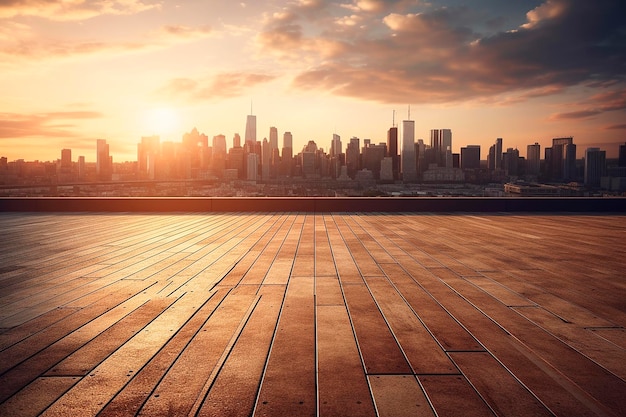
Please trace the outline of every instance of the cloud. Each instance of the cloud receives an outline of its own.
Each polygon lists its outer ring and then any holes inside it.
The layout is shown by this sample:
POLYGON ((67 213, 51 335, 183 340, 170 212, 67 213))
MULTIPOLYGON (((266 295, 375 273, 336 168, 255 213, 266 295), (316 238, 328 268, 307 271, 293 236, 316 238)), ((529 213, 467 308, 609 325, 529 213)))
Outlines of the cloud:
POLYGON ((175 98, 196 101, 214 100, 235 97, 246 93, 246 91, 257 85, 270 82, 276 78, 276 76, 267 74, 239 72, 224 72, 203 79, 197 80, 186 78, 177 78, 173 79, 168 82, 156 92, 157 96, 170 99, 175 98))
POLYGON ((515 94, 519 101, 560 92, 572 86, 622 84, 626 79, 626 20, 626 4, 619 0, 549 0, 526 14, 526 21, 512 30, 486 33, 493 17, 466 7, 434 7, 423 2, 373 1, 356 1, 333 9, 329 3, 319 4, 315 14, 304 14, 297 4, 285 9, 280 16, 269 16, 257 40, 262 51, 271 53, 302 68, 293 78, 293 86, 298 89, 321 90, 355 98, 393 103, 414 102, 446 103, 499 97, 502 101, 515 94), (358 29, 367 26, 367 30, 345 30, 348 22, 359 22, 358 29))
POLYGON ((619 90, 602 91, 593 95, 586 100, 578 105, 582 110, 554 114, 550 116, 550 120, 582 119, 592 117, 606 112, 621 111, 626 110, 626 89, 619 90))
POLYGON ((88 1, 66 0, 0 0, 0 19, 12 18, 18 16, 34 16, 52 20, 63 21, 85 20, 102 15, 127 15, 134 14, 160 7, 160 3, 152 2, 145 2, 141 0, 92 0, 88 1))
POLYGON ((26 114, 12 113, 0 113, 0 139, 12 139, 26 137, 73 137, 78 135, 72 129, 76 125, 71 121, 99 118, 103 116, 101 113, 90 111, 66 111, 64 112, 57 112, 26 114))
POLYGON ((202 38, 206 37, 212 33, 212 29, 207 26, 197 27, 192 27, 181 25, 166 25, 161 28, 161 33, 167 36, 171 36, 185 38, 202 38))
POLYGON ((125 41, 91 40, 63 40, 33 36, 25 27, 19 26, 25 36, 5 37, 0 29, 0 56, 4 55, 8 58, 4 61, 4 66, 21 66, 20 59, 35 59, 39 61, 45 59, 63 59, 88 56, 94 56, 115 55, 140 52, 166 48, 178 44, 206 38, 214 34, 211 28, 206 26, 198 27, 192 27, 180 25, 168 25, 134 40, 125 41))
POLYGON ((626 130, 626 124, 616 124, 608 126, 604 129, 609 130, 626 130))

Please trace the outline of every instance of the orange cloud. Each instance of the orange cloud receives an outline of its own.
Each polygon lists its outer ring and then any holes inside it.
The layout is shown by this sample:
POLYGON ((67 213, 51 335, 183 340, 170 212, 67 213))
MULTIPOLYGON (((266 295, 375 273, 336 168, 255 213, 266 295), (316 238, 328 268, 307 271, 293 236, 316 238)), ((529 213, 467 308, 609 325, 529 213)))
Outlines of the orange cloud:
POLYGON ((159 89, 156 93, 160 97, 184 99, 194 101, 214 100, 235 97, 246 93, 247 90, 257 85, 266 83, 274 80, 276 76, 267 74, 239 72, 224 72, 208 77, 204 79, 196 80, 188 78, 176 78, 169 81, 166 85, 159 89))
POLYGON ((29 114, 7 113, 0 113, 0 138, 11 139, 26 137, 38 137, 42 136, 53 137, 73 137, 78 135, 71 129, 76 126, 68 121, 99 118, 103 116, 101 113, 90 111, 71 111, 67 112, 54 112, 29 114))
POLYGON ((86 20, 97 16, 109 14, 116 15, 126 15, 133 14, 160 7, 160 3, 147 3, 141 0, 99 0, 87 1, 65 0, 3 0, 0 4, 0 19, 5 19, 20 16, 34 16, 61 21, 86 20))

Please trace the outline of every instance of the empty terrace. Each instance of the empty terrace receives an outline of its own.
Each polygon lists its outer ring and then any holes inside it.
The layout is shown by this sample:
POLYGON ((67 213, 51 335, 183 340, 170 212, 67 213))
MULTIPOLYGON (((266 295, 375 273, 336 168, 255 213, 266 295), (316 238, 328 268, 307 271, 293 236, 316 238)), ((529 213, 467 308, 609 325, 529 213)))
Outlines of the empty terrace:
POLYGON ((186 416, 626 416, 626 216, 622 214, 506 214, 245 212, 240 213, 0 213, 0 416, 186 416))

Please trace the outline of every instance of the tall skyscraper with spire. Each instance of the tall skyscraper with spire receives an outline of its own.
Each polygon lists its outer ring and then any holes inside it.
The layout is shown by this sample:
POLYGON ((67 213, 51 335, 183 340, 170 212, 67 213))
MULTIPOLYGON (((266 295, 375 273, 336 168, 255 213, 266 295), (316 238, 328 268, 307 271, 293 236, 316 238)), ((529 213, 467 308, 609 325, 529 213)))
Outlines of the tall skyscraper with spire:
POLYGON ((410 119, 410 106, 409 108, 407 120, 403 120, 402 125, 402 143, 401 168, 403 181, 417 181, 417 176, 416 158, 415 149, 415 125, 414 121, 410 119))

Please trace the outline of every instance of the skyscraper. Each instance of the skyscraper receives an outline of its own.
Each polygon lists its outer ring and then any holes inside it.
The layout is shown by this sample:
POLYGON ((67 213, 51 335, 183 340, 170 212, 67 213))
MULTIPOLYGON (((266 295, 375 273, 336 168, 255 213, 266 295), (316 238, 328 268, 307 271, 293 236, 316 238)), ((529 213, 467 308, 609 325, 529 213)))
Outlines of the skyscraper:
POLYGON ((342 153, 342 145, 340 137, 338 134, 333 134, 332 143, 331 141, 330 156, 332 157, 336 157, 342 153))
POLYGON ((602 176, 605 176, 606 168, 606 152, 597 148, 587 148, 585 152, 584 180, 584 184, 589 187, 596 188, 600 186, 602 176))
POLYGON ((534 144, 527 146, 527 152, 526 173, 529 175, 539 175, 540 171, 540 146, 537 142, 534 144))
POLYGON ((559 138, 553 138, 552 142, 551 161, 551 168, 552 178, 556 180, 564 180, 575 179, 575 174, 576 170, 575 166, 576 162, 576 145, 573 144, 573 137, 563 137, 559 138))
POLYGON ((480 169, 480 145, 469 145, 466 147, 461 148, 460 160, 460 164, 462 169, 480 169))
POLYGON ((111 158, 109 154, 109 145, 107 144, 105 139, 97 139, 97 150, 96 171, 99 178, 103 180, 111 180, 112 170, 112 162, 111 158))
POLYGON ((256 131, 256 116, 254 115, 248 115, 247 118, 246 123, 246 127, 245 136, 244 138, 246 143, 250 142, 252 144, 256 143, 256 136, 257 138, 256 131))
POLYGON ((395 180, 399 178, 399 167, 398 144, 398 129, 396 126, 392 126, 388 131, 387 136, 387 156, 391 158, 392 164, 392 171, 393 179, 395 180))
POLYGON ((270 144, 266 138, 264 138, 262 144, 262 165, 261 169, 262 175, 262 180, 268 180, 270 177, 270 167, 271 153, 270 144))
POLYGON ((401 159, 402 157, 401 166, 403 181, 417 181, 417 173, 415 149, 415 124, 413 120, 404 120, 402 123, 402 152, 401 159))
POLYGON ((626 143, 619 146, 619 153, 618 166, 621 167, 626 167, 626 143))
POLYGON ((502 146, 503 142, 502 138, 497 138, 495 143, 494 154, 494 169, 496 170, 500 170, 503 168, 502 163, 502 153, 503 155, 502 146))
POLYGON ((277 128, 275 127, 270 127, 269 140, 270 151, 271 153, 274 149, 278 149, 278 135, 277 128))
POLYGON ((293 147, 293 137, 291 132, 285 132, 283 136, 283 145, 282 152, 280 173, 281 175, 290 177, 292 174, 293 147))
POLYGON ((356 137, 352 137, 346 149, 346 163, 348 176, 354 179, 357 171, 360 169, 360 139, 356 137))

